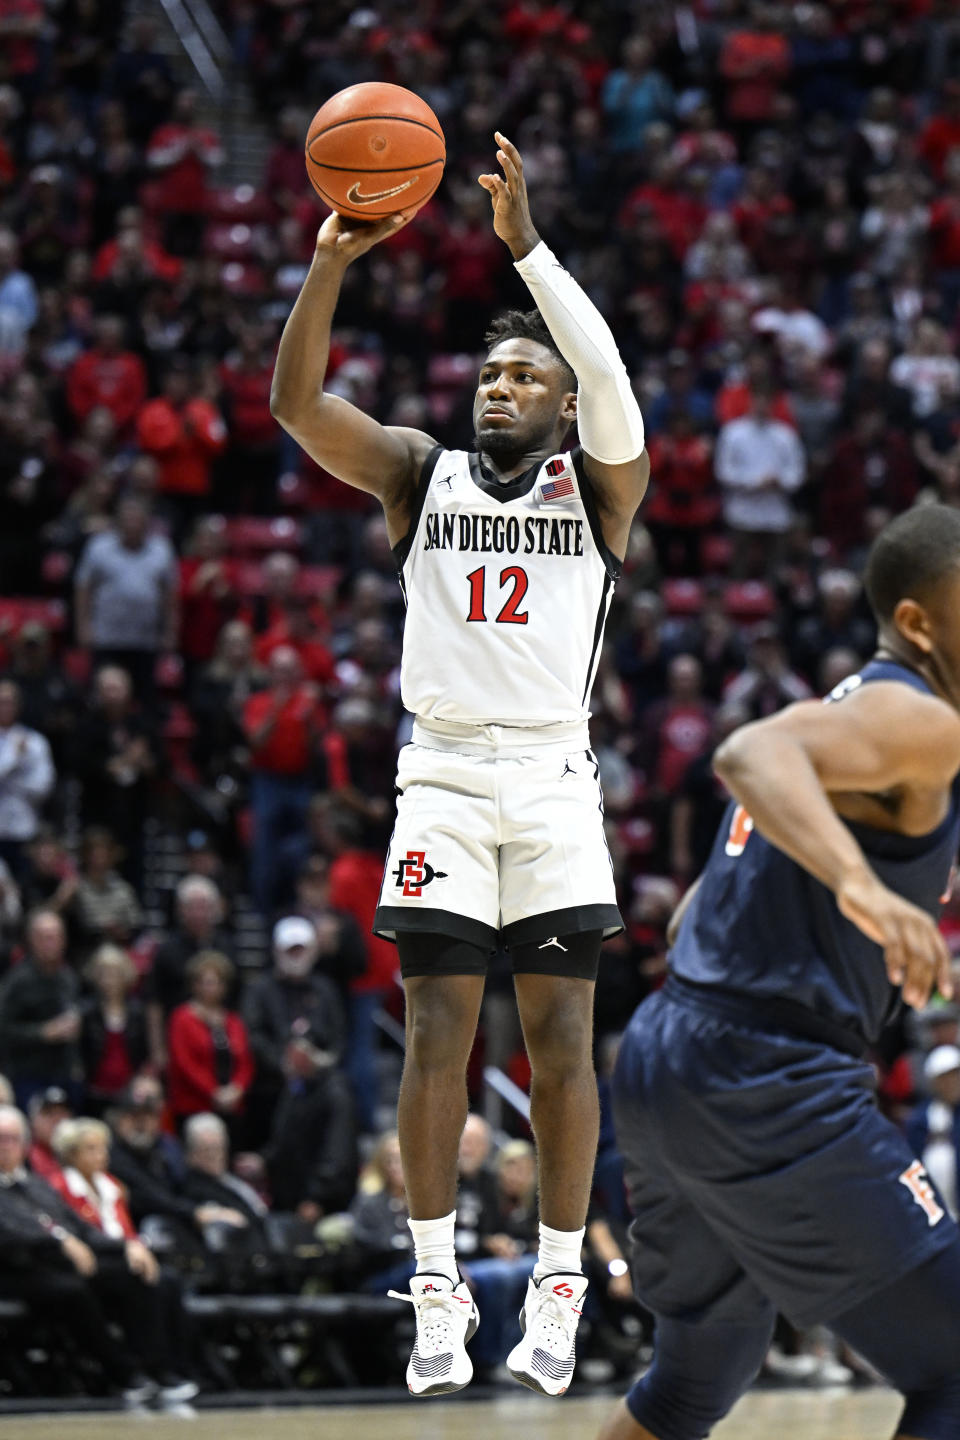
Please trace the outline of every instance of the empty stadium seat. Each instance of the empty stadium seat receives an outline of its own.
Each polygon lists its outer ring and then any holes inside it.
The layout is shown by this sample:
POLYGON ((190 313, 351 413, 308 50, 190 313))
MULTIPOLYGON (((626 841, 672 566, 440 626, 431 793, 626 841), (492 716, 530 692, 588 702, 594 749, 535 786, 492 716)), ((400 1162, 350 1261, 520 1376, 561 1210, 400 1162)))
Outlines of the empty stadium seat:
POLYGON ((667 613, 673 616, 685 616, 699 614, 703 606, 703 586, 699 580, 692 578, 671 578, 664 580, 661 589, 661 594, 667 613))
POLYGON ((763 581, 753 580, 728 583, 724 593, 724 605, 728 615, 739 621, 753 621, 772 617, 776 609, 776 601, 771 587, 763 581))

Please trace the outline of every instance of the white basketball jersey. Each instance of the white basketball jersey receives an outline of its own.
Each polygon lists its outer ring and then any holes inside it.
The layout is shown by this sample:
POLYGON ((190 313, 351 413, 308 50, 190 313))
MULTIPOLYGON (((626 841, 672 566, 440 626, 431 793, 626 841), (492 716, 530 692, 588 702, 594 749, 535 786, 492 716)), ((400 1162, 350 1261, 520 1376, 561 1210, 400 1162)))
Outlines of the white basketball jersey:
POLYGON ((500 483, 476 454, 437 448, 426 458, 409 533, 395 548, 407 608, 401 674, 402 702, 419 717, 453 722, 527 727, 586 720, 606 617, 620 566, 605 544, 579 452, 555 455, 510 482, 500 483))

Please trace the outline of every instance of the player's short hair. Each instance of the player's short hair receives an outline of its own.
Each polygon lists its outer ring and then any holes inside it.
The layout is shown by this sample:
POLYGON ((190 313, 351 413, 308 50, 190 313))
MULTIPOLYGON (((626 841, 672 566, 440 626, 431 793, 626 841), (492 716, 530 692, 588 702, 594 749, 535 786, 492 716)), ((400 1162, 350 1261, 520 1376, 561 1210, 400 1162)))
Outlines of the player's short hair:
POLYGON ((529 311, 508 310, 494 318, 484 336, 484 340, 489 352, 496 346, 510 339, 525 339, 538 343, 551 351, 563 371, 569 389, 574 391, 578 388, 574 371, 559 350, 539 310, 535 308, 529 311))
POLYGON ((960 510, 938 504, 918 506, 900 515, 882 530, 872 545, 866 564, 864 583, 869 602, 878 621, 890 621, 900 600, 910 598, 921 601, 952 573, 960 573, 960 510))

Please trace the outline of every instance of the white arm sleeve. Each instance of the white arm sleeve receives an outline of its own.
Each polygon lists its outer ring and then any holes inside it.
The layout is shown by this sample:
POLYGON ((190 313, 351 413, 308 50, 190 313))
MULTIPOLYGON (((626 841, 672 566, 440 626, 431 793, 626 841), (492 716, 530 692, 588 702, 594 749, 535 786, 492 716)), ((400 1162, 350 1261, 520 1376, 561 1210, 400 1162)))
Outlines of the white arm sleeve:
POLYGON ((564 269, 548 247, 542 242, 514 265, 523 278, 559 350, 576 375, 578 383, 578 430, 583 451, 603 464, 619 465, 637 459, 644 450, 644 427, 641 412, 609 326, 575 279, 564 269))

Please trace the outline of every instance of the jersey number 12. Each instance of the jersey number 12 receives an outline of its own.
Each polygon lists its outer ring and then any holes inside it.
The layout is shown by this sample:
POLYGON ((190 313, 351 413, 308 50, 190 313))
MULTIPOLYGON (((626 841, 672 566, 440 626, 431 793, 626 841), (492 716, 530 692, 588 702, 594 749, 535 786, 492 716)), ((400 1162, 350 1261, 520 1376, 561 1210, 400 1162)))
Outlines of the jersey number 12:
MULTIPOLYGON (((496 618, 496 623, 528 624, 528 612, 518 610, 528 588, 528 578, 524 568, 517 566, 512 566, 500 571, 499 582, 501 589, 512 583, 513 587, 496 618)), ((488 619, 485 609, 485 568, 481 567, 467 576, 470 586, 470 604, 467 622, 484 622, 488 619)))

